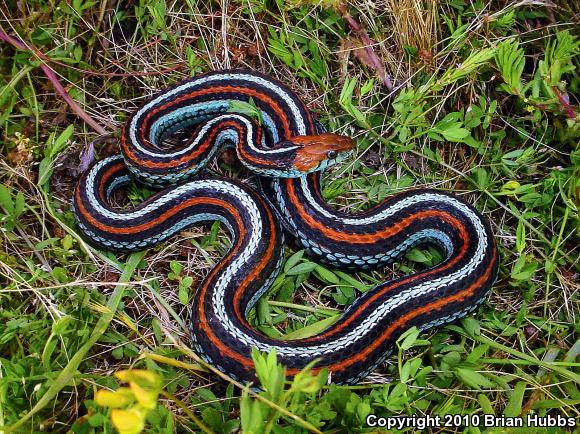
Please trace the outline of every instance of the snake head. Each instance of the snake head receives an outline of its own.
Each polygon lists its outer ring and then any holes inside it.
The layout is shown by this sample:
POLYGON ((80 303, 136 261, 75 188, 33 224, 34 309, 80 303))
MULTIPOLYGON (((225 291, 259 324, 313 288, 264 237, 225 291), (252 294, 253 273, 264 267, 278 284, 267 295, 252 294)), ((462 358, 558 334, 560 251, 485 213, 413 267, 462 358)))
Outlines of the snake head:
POLYGON ((318 170, 322 170, 329 166, 345 159, 350 155, 354 147, 354 141, 349 137, 331 133, 324 133, 316 135, 312 135, 294 136, 287 141, 299 146, 296 152, 294 160, 292 164, 293 168, 301 172, 307 173, 318 170))

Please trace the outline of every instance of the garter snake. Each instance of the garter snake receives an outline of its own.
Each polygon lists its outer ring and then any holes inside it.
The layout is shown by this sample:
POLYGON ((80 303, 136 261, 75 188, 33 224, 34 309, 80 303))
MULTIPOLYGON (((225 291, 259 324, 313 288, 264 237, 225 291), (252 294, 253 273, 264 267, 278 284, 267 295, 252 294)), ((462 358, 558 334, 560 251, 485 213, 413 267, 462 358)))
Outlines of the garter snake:
POLYGON ((323 199, 320 189, 320 170, 347 157, 353 144, 348 138, 321 132, 315 120, 296 94, 273 78, 250 71, 226 70, 194 77, 160 92, 134 112, 121 131, 121 155, 101 160, 81 176, 72 205, 81 230, 91 241, 106 249, 120 251, 140 250, 167 239, 185 227, 199 222, 222 221, 232 236, 232 246, 200 286, 192 301, 190 329, 194 348, 204 360, 236 379, 254 381, 251 347, 267 352, 275 347, 279 360, 292 376, 314 359, 319 359, 316 369, 328 368, 335 383, 357 383, 383 361, 399 336, 411 326, 425 329, 452 321, 474 310, 483 301, 497 277, 498 259, 496 244, 488 223, 474 208, 462 200, 444 191, 421 189, 396 194, 367 211, 353 215, 336 210, 323 199), (275 340, 252 329, 245 316, 272 283, 283 259, 283 229, 319 261, 350 270, 375 267, 392 262, 412 247, 424 243, 436 244, 444 254, 444 260, 432 268, 385 282, 360 295, 335 324, 314 337, 297 340, 275 340), (260 176, 261 195, 240 182, 213 176, 190 180, 212 157, 221 145, 235 145, 241 161, 260 176), (120 211, 109 204, 111 192, 132 179, 165 189, 130 211, 120 211), (192 139, 178 150, 162 148, 161 141, 173 133, 186 128, 196 128, 192 139), (262 121, 232 111, 233 102, 252 103, 262 121))

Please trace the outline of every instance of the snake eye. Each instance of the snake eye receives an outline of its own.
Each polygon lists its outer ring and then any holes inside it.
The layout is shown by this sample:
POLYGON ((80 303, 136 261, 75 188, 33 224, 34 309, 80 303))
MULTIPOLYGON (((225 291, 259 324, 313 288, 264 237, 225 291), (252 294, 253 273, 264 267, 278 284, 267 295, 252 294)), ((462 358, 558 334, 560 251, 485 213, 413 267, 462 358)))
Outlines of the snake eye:
POLYGON ((328 159, 334 159, 337 155, 337 151, 333 150, 329 151, 328 150, 327 155, 328 159))

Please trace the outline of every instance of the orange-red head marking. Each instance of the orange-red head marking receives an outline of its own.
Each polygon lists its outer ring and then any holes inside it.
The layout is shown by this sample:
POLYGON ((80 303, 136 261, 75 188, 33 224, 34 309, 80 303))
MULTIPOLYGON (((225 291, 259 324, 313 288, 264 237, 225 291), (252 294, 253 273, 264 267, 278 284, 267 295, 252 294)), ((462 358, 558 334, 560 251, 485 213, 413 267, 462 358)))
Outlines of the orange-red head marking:
POLYGON ((308 172, 322 165, 326 166, 345 159, 351 152, 354 147, 354 141, 349 137, 331 133, 325 133, 317 135, 308 135, 291 137, 288 141, 302 146, 297 150, 293 165, 294 168, 303 172, 308 172))

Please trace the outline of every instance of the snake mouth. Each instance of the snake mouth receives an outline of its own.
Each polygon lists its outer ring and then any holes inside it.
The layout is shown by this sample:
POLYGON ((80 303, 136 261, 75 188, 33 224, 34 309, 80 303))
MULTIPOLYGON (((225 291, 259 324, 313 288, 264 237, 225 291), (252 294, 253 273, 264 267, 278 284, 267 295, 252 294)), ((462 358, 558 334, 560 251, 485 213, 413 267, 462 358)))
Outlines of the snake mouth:
POLYGON ((299 171, 306 172, 316 170, 322 163, 327 162, 326 166, 330 163, 342 160, 351 153, 354 147, 354 141, 349 137, 331 133, 324 133, 317 135, 308 135, 291 137, 288 141, 301 146, 296 153, 293 163, 293 167, 299 171))

